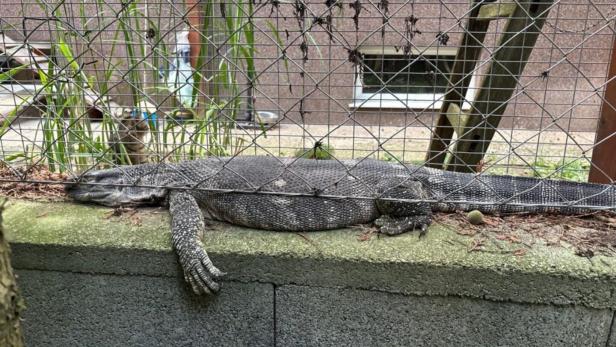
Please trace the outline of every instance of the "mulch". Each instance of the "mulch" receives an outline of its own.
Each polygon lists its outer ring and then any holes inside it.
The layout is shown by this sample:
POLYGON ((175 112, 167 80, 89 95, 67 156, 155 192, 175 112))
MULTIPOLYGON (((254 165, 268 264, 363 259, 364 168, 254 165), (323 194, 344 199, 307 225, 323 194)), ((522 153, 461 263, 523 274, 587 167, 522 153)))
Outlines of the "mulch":
POLYGON ((437 213, 434 222, 451 228, 458 233, 474 238, 468 251, 482 251, 488 248, 487 244, 494 240, 503 241, 521 246, 511 251, 517 255, 524 255, 527 250, 538 244, 550 246, 572 247, 579 256, 590 257, 597 255, 616 256, 616 215, 612 212, 602 211, 581 215, 575 215, 567 216, 551 214, 527 214, 523 213, 499 216, 484 216, 484 223, 480 225, 474 225, 469 222, 466 213, 437 213))
POLYGON ((12 168, 3 165, 0 169, 0 196, 12 198, 26 199, 48 201, 67 201, 68 197, 65 195, 63 182, 69 181, 69 176, 64 173, 57 173, 51 172, 43 166, 12 168), (43 181, 47 183, 37 183, 34 181, 43 181), (50 182, 57 182, 60 184, 53 184, 50 182))

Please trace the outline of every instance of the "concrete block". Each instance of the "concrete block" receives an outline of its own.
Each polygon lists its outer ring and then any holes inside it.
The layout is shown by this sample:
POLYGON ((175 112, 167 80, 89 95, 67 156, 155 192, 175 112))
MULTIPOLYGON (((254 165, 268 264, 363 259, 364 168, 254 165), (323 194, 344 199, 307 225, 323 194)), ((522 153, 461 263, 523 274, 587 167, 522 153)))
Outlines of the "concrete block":
POLYGON ((610 330, 610 334, 609 339, 607 345, 607 347, 616 347, 616 311, 612 312, 613 315, 610 330))
POLYGON ((339 289, 296 286, 281 286, 276 289, 277 342, 282 346, 300 345, 307 346, 468 346, 605 346, 612 317, 612 311, 604 309, 592 309, 579 306, 559 306, 494 302, 485 300, 454 297, 426 296, 421 297, 352 289, 339 289))
MULTIPOLYGON (((504 241, 495 246, 495 252, 468 252, 471 239, 444 225, 433 225, 426 236, 420 239, 415 232, 395 237, 374 237, 369 240, 359 241, 362 231, 354 228, 303 234, 254 230, 221 223, 211 223, 204 234, 204 245, 215 265, 227 273, 226 280, 241 282, 264 282, 279 285, 294 284, 312 286, 365 289, 416 295, 459 296, 508 302, 563 305, 579 305, 600 309, 616 309, 616 295, 612 295, 616 284, 616 257, 597 255, 590 260, 577 254, 569 247, 555 247, 536 244, 523 256, 516 256, 513 251, 520 245, 504 241)), ((66 203, 48 203, 13 200, 4 211, 5 228, 13 249, 13 266, 18 269, 60 271, 125 275, 178 276, 177 258, 171 248, 168 211, 161 209, 140 209, 138 214, 110 217, 112 209, 66 203)))
POLYGON ((220 295, 212 297, 199 297, 190 292, 182 279, 175 277, 96 275, 48 271, 18 270, 19 284, 25 297, 27 307, 24 313, 24 330, 27 346, 210 346, 233 345, 270 346, 274 344, 273 289, 271 285, 254 283, 248 284, 224 282, 224 290, 220 295))

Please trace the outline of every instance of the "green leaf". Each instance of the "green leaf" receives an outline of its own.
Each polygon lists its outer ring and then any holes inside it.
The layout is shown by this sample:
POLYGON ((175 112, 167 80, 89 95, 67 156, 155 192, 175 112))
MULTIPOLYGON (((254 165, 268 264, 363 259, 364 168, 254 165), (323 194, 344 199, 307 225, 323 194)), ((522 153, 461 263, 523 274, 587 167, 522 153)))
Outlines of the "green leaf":
POLYGON ((26 68, 26 65, 23 65, 16 67, 9 70, 0 74, 0 83, 7 81, 11 79, 18 73, 26 68))

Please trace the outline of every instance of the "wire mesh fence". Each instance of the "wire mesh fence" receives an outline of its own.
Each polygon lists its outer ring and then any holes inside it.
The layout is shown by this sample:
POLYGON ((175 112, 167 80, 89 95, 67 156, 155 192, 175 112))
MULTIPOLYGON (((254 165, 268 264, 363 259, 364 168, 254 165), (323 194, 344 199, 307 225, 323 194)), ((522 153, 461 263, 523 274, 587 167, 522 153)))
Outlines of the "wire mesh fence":
POLYGON ((487 1, 419 0, 290 1, 280 0, 185 1, 26 1, 0 0, 0 64, 0 159, 6 170, 2 181, 48 181, 31 175, 27 168, 42 166, 75 179, 92 170, 130 164, 178 162, 206 157, 268 156, 342 160, 367 158, 454 171, 587 181, 590 168, 596 167, 607 179, 610 175, 592 160, 594 147, 610 142, 613 131, 595 141, 602 113, 616 111, 615 98, 607 97, 606 88, 616 77, 609 73, 615 31, 616 6, 612 1, 578 0, 487 1))

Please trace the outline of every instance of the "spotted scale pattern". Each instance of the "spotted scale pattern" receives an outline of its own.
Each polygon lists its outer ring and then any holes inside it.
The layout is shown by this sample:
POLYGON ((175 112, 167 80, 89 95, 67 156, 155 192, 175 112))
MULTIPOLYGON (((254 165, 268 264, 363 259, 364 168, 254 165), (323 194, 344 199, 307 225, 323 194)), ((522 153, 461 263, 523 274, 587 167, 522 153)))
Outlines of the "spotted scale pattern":
POLYGON ((433 211, 479 210, 486 213, 528 212, 533 213, 582 213, 595 209, 614 209, 616 205, 616 193, 613 186, 506 176, 495 176, 455 173, 420 167, 370 160, 318 160, 244 156, 232 158, 210 158, 173 164, 149 164, 117 168, 87 173, 67 191, 76 200, 114 206, 129 204, 168 204, 172 218, 172 239, 186 278, 196 293, 214 293, 220 288, 217 279, 224 274, 213 265, 204 248, 200 236, 204 229, 202 211, 214 219, 252 228, 285 231, 304 231, 332 229, 373 222, 383 233, 394 235, 416 229, 426 232, 433 211))

